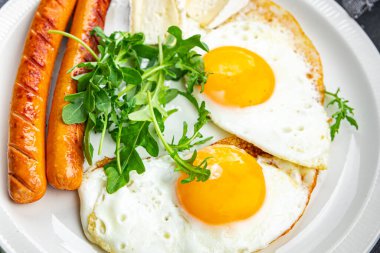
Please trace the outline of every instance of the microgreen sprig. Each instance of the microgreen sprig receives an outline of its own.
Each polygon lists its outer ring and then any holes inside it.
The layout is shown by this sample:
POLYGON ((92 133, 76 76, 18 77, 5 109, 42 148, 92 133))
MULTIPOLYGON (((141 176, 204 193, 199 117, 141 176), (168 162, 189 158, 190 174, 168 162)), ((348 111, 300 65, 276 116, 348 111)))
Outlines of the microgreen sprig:
POLYGON ((357 122, 354 118, 354 109, 348 105, 349 101, 339 96, 340 89, 338 88, 336 92, 334 93, 326 91, 325 90, 325 94, 332 98, 328 103, 326 107, 329 107, 334 105, 337 107, 337 111, 331 116, 334 120, 334 121, 330 126, 330 132, 331 138, 333 141, 337 133, 338 134, 341 124, 342 120, 346 120, 349 124, 357 129, 359 128, 357 122))
POLYGON ((202 58, 193 49, 198 48, 207 52, 207 47, 200 39, 200 35, 195 35, 185 40, 182 36, 182 31, 176 26, 168 27, 168 35, 165 44, 159 41, 158 45, 148 45, 144 43, 144 34, 140 33, 133 34, 122 32, 115 32, 108 36, 98 26, 91 33, 99 39, 98 55, 87 45, 77 37, 61 31, 49 31, 53 33, 63 35, 78 42, 94 56, 95 61, 81 63, 71 68, 70 72, 77 68, 82 68, 86 70, 84 74, 71 77, 77 81, 78 93, 66 96, 65 100, 70 103, 63 108, 62 117, 66 124, 86 123, 84 138, 84 152, 87 162, 92 165, 93 148, 90 139, 91 132, 101 133, 98 155, 102 153, 103 142, 106 134, 110 134, 116 144, 114 159, 104 167, 107 178, 107 192, 113 193, 128 183, 130 172, 135 171, 140 174, 144 172, 145 167, 135 148, 142 147, 153 157, 158 156, 159 150, 158 140, 178 166, 176 170, 189 175, 182 183, 207 180, 210 176, 206 159, 198 165, 193 165, 198 152, 194 151, 190 159, 182 159, 179 152, 193 147, 211 139, 203 137, 200 131, 209 119, 209 114, 203 101, 199 106, 192 94, 195 86, 201 86, 201 91, 207 80, 202 58), (187 133, 188 124, 184 122, 183 134, 177 143, 168 143, 164 137, 165 120, 177 110, 165 110, 165 105, 175 98, 178 94, 182 95, 194 105, 198 112, 198 120, 194 126, 194 134, 188 138, 187 133), (187 87, 167 87, 164 81, 185 79, 187 87), (154 132, 149 128, 153 125, 154 132))
POLYGON ((201 181, 206 181, 210 176, 210 172, 207 168, 207 159, 201 162, 201 164, 197 166, 193 165, 193 163, 197 155, 197 151, 195 150, 191 158, 187 160, 182 159, 178 153, 178 148, 177 150, 175 146, 171 146, 165 139, 160 126, 164 123, 158 121, 162 121, 161 115, 159 115, 159 112, 154 110, 153 106, 150 92, 147 93, 148 98, 148 102, 150 114, 153 124, 155 130, 161 142, 165 148, 168 153, 176 163, 177 165, 176 171, 182 172, 188 175, 188 178, 182 180, 183 183, 187 183, 194 180, 201 181))

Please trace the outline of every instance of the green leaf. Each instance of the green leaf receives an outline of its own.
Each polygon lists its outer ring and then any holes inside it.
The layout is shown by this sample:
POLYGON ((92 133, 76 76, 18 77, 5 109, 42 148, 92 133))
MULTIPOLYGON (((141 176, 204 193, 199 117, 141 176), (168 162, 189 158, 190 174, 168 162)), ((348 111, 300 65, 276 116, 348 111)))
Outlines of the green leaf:
POLYGON ((164 105, 168 104, 170 102, 176 98, 179 93, 180 92, 176 89, 169 89, 160 93, 159 98, 159 102, 164 105))
POLYGON ((355 119, 349 116, 346 116, 347 121, 353 126, 356 128, 357 131, 359 127, 355 119))
POLYGON ((187 150, 197 145, 203 144, 211 140, 213 137, 204 138, 200 132, 201 128, 206 125, 209 120, 209 112, 206 108, 205 102, 203 100, 200 107, 197 100, 190 93, 186 92, 179 91, 179 94, 183 96, 189 100, 197 110, 199 115, 197 121, 194 125, 193 135, 189 137, 187 135, 188 130, 188 126, 186 122, 183 123, 183 130, 182 135, 178 142, 175 144, 173 139, 171 146, 174 150, 180 151, 187 150))
POLYGON ((73 77, 74 80, 77 80, 77 88, 78 92, 81 92, 86 90, 89 84, 90 80, 93 76, 93 72, 91 72, 83 74, 73 77))
POLYGON ((88 112, 93 112, 95 109, 95 96, 92 90, 87 90, 87 92, 85 92, 84 99, 83 103, 85 108, 88 112))
POLYGON ((134 97, 136 105, 146 105, 147 103, 147 96, 146 92, 142 91, 141 91, 134 95, 134 97))
POLYGON ((160 130, 162 132, 164 132, 165 128, 165 127, 162 115, 161 114, 157 109, 154 109, 154 114, 160 130))
POLYGON ((131 124, 127 127, 122 129, 121 140, 123 147, 120 151, 120 155, 122 163, 122 173, 119 173, 117 169, 116 162, 114 162, 108 166, 106 166, 107 182, 107 192, 112 193, 129 182, 129 174, 132 170, 136 170, 139 174, 143 173, 145 169, 140 157, 136 151, 136 147, 140 146, 144 147, 150 155, 154 156, 158 156, 159 149, 158 144, 149 132, 149 128, 150 122, 136 122, 138 123, 131 124))
POLYGON ((94 116, 91 112, 89 118, 89 119, 86 124, 86 126, 84 134, 84 140, 83 145, 85 157, 90 166, 91 165, 92 165, 93 150, 94 150, 92 145, 90 141, 90 134, 95 125, 94 116))
POLYGON ((134 112, 129 114, 128 117, 131 121, 150 121, 151 119, 149 112, 149 110, 145 105, 142 109, 135 111, 134 112))
POLYGON ((158 49, 155 47, 151 47, 153 46, 139 44, 139 45, 132 46, 138 56, 142 58, 153 60, 153 59, 157 59, 158 55, 158 49))
POLYGON ((326 91, 325 94, 332 98, 327 104, 326 107, 334 106, 335 105, 337 109, 335 113, 333 113, 331 117, 335 120, 334 121, 330 126, 330 132, 331 140, 334 140, 335 136, 339 133, 340 126, 342 121, 345 120, 352 126, 356 128, 358 130, 359 127, 356 120, 354 118, 354 109, 348 105, 349 101, 339 96, 340 89, 338 88, 336 92, 334 93, 326 91))
POLYGON ((80 63, 70 69, 69 69, 67 73, 71 73, 74 69, 78 68, 82 68, 86 69, 91 70, 96 68, 98 63, 96 62, 84 62, 80 63))
POLYGON ((87 119, 87 112, 85 108, 84 107, 83 100, 82 102, 72 103, 68 104, 63 107, 62 118, 64 123, 67 124, 75 124, 84 123, 87 119))
POLYGON ((109 61, 107 62, 109 73, 108 79, 112 86, 116 88, 119 87, 122 82, 123 78, 123 74, 119 68, 117 67, 113 61, 109 61))
MULTIPOLYGON (((141 159, 136 150, 129 150, 124 152, 130 152, 129 159, 127 164, 124 168, 121 174, 118 171, 116 167, 116 162, 114 161, 108 164, 104 167, 107 178, 107 182, 106 189, 109 194, 114 193, 122 187, 123 187, 129 182, 130 178, 130 172, 134 170, 139 174, 142 174, 145 170, 144 164, 141 159)), ((125 157, 125 154, 121 155, 125 157)))
POLYGON ((110 113, 112 108, 111 104, 111 100, 105 90, 102 89, 98 91, 96 95, 96 108, 100 111, 106 114, 110 113))
POLYGON ((112 162, 108 164, 104 167, 107 178, 106 191, 110 194, 114 193, 127 184, 129 180, 129 173, 119 173, 116 167, 116 163, 117 162, 113 161, 112 162))
POLYGON ((88 116, 89 116, 89 120, 92 120, 94 124, 96 122, 96 118, 95 114, 91 113, 89 113, 88 116))
MULTIPOLYGON (((170 26, 167 31, 170 35, 174 37, 174 41, 175 41, 174 45, 165 45, 164 50, 165 59, 168 59, 172 57, 176 54, 186 54, 192 49, 197 47, 205 51, 209 51, 207 45, 200 40, 202 36, 198 35, 194 35, 187 39, 183 39, 182 36, 182 32, 180 28, 176 26, 170 26)), ((169 40, 173 41, 173 39, 169 37, 169 40)))
POLYGON ((150 122, 146 121, 142 122, 143 121, 139 122, 138 122, 131 124, 127 127, 122 130, 122 136, 121 134, 123 144, 126 146, 132 145, 132 148, 136 148, 136 147, 140 146, 144 147, 149 154, 155 157, 158 155, 159 149, 158 145, 156 141, 152 136, 149 131, 149 128, 150 122))
POLYGON ((102 43, 99 44, 105 44, 103 43, 109 40, 105 33, 103 31, 100 27, 96 27, 91 31, 91 35, 94 35, 100 38, 100 42, 104 42, 102 43))
MULTIPOLYGON (((149 111, 149 109, 147 105, 144 106, 133 112, 128 115, 128 118, 133 121, 151 121, 151 117, 149 111)), ((152 99, 152 104, 155 109, 159 111, 159 113, 163 115, 165 118, 168 116, 166 111, 165 110, 161 105, 161 104, 159 101, 159 97, 158 95, 153 98, 152 99)), ((146 98, 144 97, 146 93, 145 94, 141 94, 141 98, 140 96, 139 99, 146 98)), ((147 100, 144 100, 145 104, 147 103, 147 100)), ((137 96, 140 95, 139 93, 137 96)))
POLYGON ((200 40, 202 36, 198 35, 194 35, 190 37, 187 39, 183 39, 182 36, 182 32, 180 28, 176 26, 170 26, 167 31, 170 35, 174 36, 176 40, 175 43, 176 48, 177 46, 177 51, 179 51, 179 53, 185 52, 186 53, 195 47, 197 47, 205 51, 208 51, 208 46, 200 40))
POLYGON ((137 70, 130 68, 126 67, 122 67, 121 70, 123 74, 123 80, 128 84, 133 84, 137 85, 141 83, 142 81, 141 75, 137 70))
POLYGON ((75 102, 80 103, 78 102, 83 102, 84 96, 85 96, 85 92, 78 92, 80 93, 70 94, 65 96, 64 100, 68 102, 75 102))

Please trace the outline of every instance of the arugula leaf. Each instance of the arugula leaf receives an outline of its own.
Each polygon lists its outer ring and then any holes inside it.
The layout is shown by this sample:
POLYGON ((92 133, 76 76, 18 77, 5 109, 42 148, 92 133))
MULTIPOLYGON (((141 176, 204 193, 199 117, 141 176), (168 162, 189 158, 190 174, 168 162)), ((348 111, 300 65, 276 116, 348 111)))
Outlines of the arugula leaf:
POLYGON ((359 127, 357 122, 354 118, 354 109, 348 105, 349 101, 339 96, 340 89, 338 88, 336 92, 334 93, 326 91, 324 93, 332 98, 332 100, 328 102, 327 107, 333 106, 334 104, 337 108, 337 111, 331 116, 334 120, 334 123, 330 125, 330 132, 331 138, 333 141, 335 137, 339 132, 342 120, 346 120, 351 126, 353 126, 357 131, 359 127))
POLYGON ((181 137, 177 144, 174 144, 174 138, 171 145, 171 147, 176 150, 179 151, 187 150, 195 146, 203 144, 211 140, 214 137, 209 137, 202 139, 203 137, 200 131, 205 124, 209 121, 209 116, 210 112, 206 108, 205 102, 203 101, 200 106, 197 101, 190 93, 186 92, 181 92, 180 90, 179 94, 183 96, 189 100, 194 106, 197 110, 199 116, 196 123, 195 122, 193 134, 191 137, 187 137, 188 126, 186 122, 183 123, 183 132, 181 137), (199 138, 201 140, 194 141, 199 138))
POLYGON ((108 38, 104 32, 100 27, 97 27, 93 28, 93 29, 90 34, 93 35, 94 35, 100 38, 99 43, 100 45, 104 45, 106 41, 107 42, 108 42, 108 38))
MULTIPOLYGON (((89 73, 79 74, 81 75, 72 76, 72 80, 73 79, 77 81, 77 88, 78 92, 82 92, 86 90, 90 80, 92 77, 94 73, 90 72, 89 73)), ((67 97, 71 95, 66 96, 67 97)), ((73 95, 75 95, 74 93, 73 95)))
POLYGON ((141 74, 136 70, 132 68, 126 67, 122 67, 120 68, 123 74, 123 80, 125 80, 127 84, 133 84, 137 85, 141 83, 142 81, 141 74))
POLYGON ((105 170, 107 175, 107 191, 111 194, 127 184, 129 180, 129 175, 131 171, 136 170, 140 174, 144 172, 145 168, 139 155, 136 151, 137 146, 143 146, 149 154, 155 157, 158 155, 159 148, 156 141, 149 132, 149 128, 150 122, 138 122, 131 124, 127 127, 121 128, 121 134, 118 140, 122 145, 120 149, 120 161, 117 160, 113 161, 105 166, 105 170), (118 162, 120 162, 120 173, 118 167, 118 162))
POLYGON ((123 153, 129 153, 129 159, 127 164, 120 174, 116 167, 116 162, 115 160, 109 163, 104 167, 107 178, 107 183, 106 188, 107 192, 111 194, 116 192, 119 189, 124 186, 129 182, 130 176, 130 172, 134 170, 139 174, 145 173, 145 168, 143 163, 141 159, 136 150, 122 150, 122 156, 128 156, 123 153))
POLYGON ((72 94, 68 96, 65 97, 66 102, 67 101, 71 103, 66 105, 63 108, 62 114, 62 118, 65 124, 76 124, 83 123, 87 120, 87 116, 88 112, 86 110, 84 106, 84 99, 85 93, 81 92, 81 93, 72 94))
POLYGON ((90 89, 88 89, 84 96, 84 99, 83 104, 85 108, 88 112, 93 112, 95 109, 95 98, 94 91, 90 89))
POLYGON ((66 72, 69 73, 70 73, 74 71, 74 69, 79 68, 83 68, 89 70, 95 69, 97 66, 97 62, 84 62, 80 63, 74 66, 66 72))
POLYGON ((176 89, 169 89, 165 91, 160 93, 158 98, 160 103, 164 105, 168 104, 170 102, 176 98, 179 93, 180 92, 176 89))
POLYGON ((208 46, 204 43, 201 40, 201 36, 199 35, 195 35, 187 39, 183 39, 182 34, 182 32, 180 28, 176 26, 172 26, 167 29, 168 34, 172 35, 172 37, 169 36, 168 41, 169 39, 169 43, 166 44, 163 49, 165 57, 163 58, 166 60, 170 59, 172 57, 176 54, 183 55, 187 55, 193 48, 197 47, 205 51, 208 51, 208 46), (173 42, 175 43, 170 43, 173 42))
POLYGON ((85 93, 86 92, 79 92, 74 94, 70 94, 66 96, 65 96, 64 100, 68 102, 74 102, 76 103, 83 102, 84 97, 85 93))
POLYGON ((158 55, 158 49, 155 47, 147 45, 139 44, 132 47, 135 51, 136 55, 140 56, 139 57, 148 59, 153 60, 157 59, 158 55))
POLYGON ((125 128, 123 128, 121 136, 122 140, 122 143, 126 146, 130 146, 131 144, 133 148, 140 146, 144 147, 149 154, 154 157, 158 156, 159 150, 158 144, 149 131, 149 126, 151 123, 147 121, 141 121, 134 123, 125 128))
POLYGON ((96 106, 97 110, 106 114, 110 113, 111 109, 112 109, 111 100, 105 90, 101 89, 96 94, 96 106))

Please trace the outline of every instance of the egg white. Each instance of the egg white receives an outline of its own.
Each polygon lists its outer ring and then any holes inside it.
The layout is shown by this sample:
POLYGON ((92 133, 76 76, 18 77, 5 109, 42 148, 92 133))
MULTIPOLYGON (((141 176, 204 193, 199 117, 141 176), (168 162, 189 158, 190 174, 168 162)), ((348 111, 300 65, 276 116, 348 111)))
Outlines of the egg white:
POLYGON ((175 191, 175 185, 179 174, 174 172, 174 164, 170 157, 166 156, 160 158, 144 160, 146 171, 142 176, 132 172, 130 183, 113 194, 108 194, 105 189, 106 177, 102 169, 94 169, 87 172, 84 177, 79 193, 81 204, 81 218, 84 231, 89 240, 96 243, 108 252, 136 252, 140 253, 167 252, 185 253, 190 252, 252 252, 265 247, 285 232, 296 222, 303 212, 307 204, 315 180, 316 170, 301 169, 289 163, 270 157, 259 157, 258 162, 262 167, 266 185, 266 198, 260 211, 246 220, 218 226, 207 225, 192 217, 183 210, 178 202, 175 191), (281 170, 275 166, 282 166, 281 170))
POLYGON ((211 49, 223 46, 238 46, 254 52, 264 58, 271 67, 275 76, 275 88, 271 97, 262 104, 242 108, 224 106, 215 102, 203 94, 197 94, 198 99, 206 101, 207 108, 211 113, 211 117, 214 123, 225 130, 253 144, 263 150, 275 156, 307 167, 323 169, 327 167, 327 163, 330 141, 328 118, 323 106, 320 102, 320 96, 313 82, 306 75, 311 72, 311 66, 308 65, 303 56, 294 51, 292 34, 279 26, 278 28, 261 22, 243 21, 231 22, 212 31, 205 36, 204 40, 211 49))

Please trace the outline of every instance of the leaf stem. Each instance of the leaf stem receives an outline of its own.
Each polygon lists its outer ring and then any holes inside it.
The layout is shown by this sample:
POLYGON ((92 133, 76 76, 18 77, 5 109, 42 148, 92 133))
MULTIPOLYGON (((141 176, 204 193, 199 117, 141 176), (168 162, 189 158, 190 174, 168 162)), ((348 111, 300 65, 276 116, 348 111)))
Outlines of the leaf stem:
POLYGON ((92 120, 90 119, 88 119, 86 125, 84 140, 84 153, 87 161, 90 166, 92 165, 92 150, 90 140, 90 132, 94 126, 92 120))
POLYGON ((127 85, 123 90, 119 92, 117 96, 118 96, 118 98, 122 97, 123 95, 135 87, 134 85, 127 85))
POLYGON ((116 143, 116 155, 117 167, 120 175, 122 172, 122 170, 120 162, 120 144, 122 128, 122 125, 119 125, 119 127, 116 143))
POLYGON ((171 65, 168 64, 164 64, 162 65, 158 65, 160 66, 153 67, 148 70, 146 70, 142 76, 143 81, 144 80, 151 76, 157 72, 161 70, 166 68, 167 67, 171 65))
POLYGON ((98 155, 101 155, 103 144, 103 143, 105 136, 106 131, 108 122, 108 114, 103 116, 105 117, 103 122, 104 126, 103 125, 102 133, 99 146, 98 151, 98 155))
POLYGON ((171 155, 175 152, 174 151, 166 141, 161 131, 154 113, 154 109, 152 104, 152 100, 150 92, 148 90, 147 94, 149 111, 152 119, 153 125, 158 136, 161 142, 170 155, 171 155))
POLYGON ((163 65, 163 53, 162 42, 160 37, 158 37, 158 41, 159 55, 158 54, 159 60, 159 64, 162 65, 163 65))
POLYGON ((48 33, 51 34, 56 34, 64 36, 74 40, 82 45, 85 49, 89 51, 96 60, 97 61, 99 61, 99 57, 97 55, 84 41, 73 35, 69 33, 63 32, 65 31, 53 30, 49 30, 48 33))

